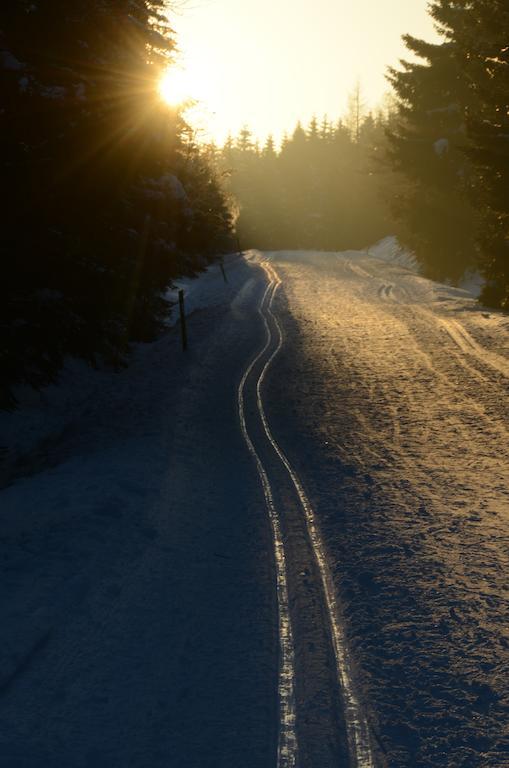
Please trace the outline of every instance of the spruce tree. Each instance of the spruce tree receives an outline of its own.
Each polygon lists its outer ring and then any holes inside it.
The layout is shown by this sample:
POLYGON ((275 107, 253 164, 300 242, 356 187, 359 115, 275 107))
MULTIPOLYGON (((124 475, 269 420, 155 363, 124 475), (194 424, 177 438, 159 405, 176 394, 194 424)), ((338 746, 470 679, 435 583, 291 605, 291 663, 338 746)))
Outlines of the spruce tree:
POLYGON ((12 386, 23 382, 39 387, 53 380, 67 355, 81 357, 95 364, 100 357, 119 364, 131 339, 152 338, 160 328, 168 306, 161 294, 184 263, 189 212, 179 189, 178 173, 182 155, 184 125, 178 113, 164 105, 157 90, 160 77, 172 60, 175 46, 162 0, 53 0, 38 4, 17 0, 2 10, 0 34, 0 82, 5 99, 0 114, 3 141, 0 152, 6 198, 0 246, 3 276, 0 289, 2 403, 12 403, 12 386))
POLYGON ((416 62, 403 62, 401 70, 390 70, 390 79, 398 98, 398 118, 390 133, 390 159, 399 179, 392 191, 393 209, 398 225, 397 233, 401 242, 412 250, 429 276, 442 279, 448 278, 457 279, 475 263, 475 213, 467 198, 472 172, 466 154, 466 125, 468 110, 474 107, 477 95, 471 92, 465 71, 460 62, 453 31, 444 17, 441 30, 446 39, 443 43, 431 44, 410 36, 405 37, 406 46, 421 60, 416 62))
POLYGON ((299 122, 291 137, 283 140, 280 150, 276 152, 271 136, 261 153, 254 152, 249 132, 244 131, 235 144, 231 139, 224 145, 219 168, 228 174, 228 185, 238 204, 240 213, 237 225, 244 246, 267 249, 316 248, 335 250, 366 247, 391 232, 385 204, 380 193, 380 180, 385 170, 372 157, 382 152, 382 143, 386 141, 383 122, 366 115, 359 125, 359 144, 354 144, 349 131, 341 121, 334 125, 325 117, 320 124, 314 117, 306 131, 299 122))
POLYGON ((509 309, 509 44, 509 6, 500 0, 481 1, 472 2, 470 10, 457 32, 458 44, 468 73, 470 86, 477 94, 477 108, 468 111, 467 124, 471 146, 468 153, 476 171, 472 187, 472 198, 481 213, 480 229, 478 238, 481 257, 481 266, 487 281, 482 298, 489 305, 509 309))

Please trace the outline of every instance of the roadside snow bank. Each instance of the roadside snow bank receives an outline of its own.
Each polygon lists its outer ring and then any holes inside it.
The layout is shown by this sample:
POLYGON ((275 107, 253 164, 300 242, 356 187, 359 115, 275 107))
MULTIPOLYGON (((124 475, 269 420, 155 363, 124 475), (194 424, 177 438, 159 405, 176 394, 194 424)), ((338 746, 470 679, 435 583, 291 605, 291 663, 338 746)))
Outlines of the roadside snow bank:
MULTIPOLYGON (((420 267, 414 255, 400 246, 395 236, 390 236, 383 239, 374 245, 369 247, 362 255, 366 255, 388 263, 396 264, 417 274, 420 274, 420 267)), ((467 292, 476 298, 479 298, 486 282, 478 270, 467 270, 462 278, 456 286, 447 281, 446 285, 450 287, 456 287, 467 292)))
MULTIPOLYGON (((187 315, 204 308, 218 306, 224 302, 225 281, 219 264, 210 265, 198 278, 185 278, 175 281, 175 288, 166 292, 166 298, 174 304, 178 304, 178 293, 180 289, 184 289, 185 310, 187 315)), ((238 254, 231 254, 224 257, 223 263, 226 279, 228 281, 229 270, 239 258, 238 254)), ((179 320, 178 308, 175 308, 166 323, 168 327, 173 327, 179 320)))
MULTIPOLYGON (((128 367, 120 372, 109 369, 95 370, 78 360, 69 359, 60 374, 57 383, 37 392, 28 387, 19 387, 15 394, 19 404, 18 410, 11 413, 0 411, 0 489, 13 478, 27 476, 43 468, 58 465, 68 449, 73 453, 82 452, 84 440, 81 433, 83 423, 94 419, 100 425, 114 404, 123 399, 129 402, 139 401, 141 381, 145 383, 144 370, 154 355, 155 346, 166 343, 162 340, 152 344, 135 345, 128 367)), ((225 271, 229 283, 225 284, 219 265, 213 265, 197 277, 178 281, 178 286, 185 289, 186 315, 196 310, 219 306, 239 290, 239 281, 245 279, 236 267, 244 261, 235 255, 224 257, 225 271)), ((178 308, 174 308, 167 327, 175 326, 179 319, 178 308)), ((173 301, 178 302, 178 293, 176 289, 168 294, 173 301)))
POLYGON ((486 281, 478 271, 467 271, 459 283, 458 287, 466 291, 476 298, 479 298, 485 285, 486 281))
POLYGON ((388 236, 366 250, 365 254, 369 256, 385 262, 396 264, 400 266, 416 273, 420 271, 418 263, 414 255, 400 246, 395 236, 388 236))

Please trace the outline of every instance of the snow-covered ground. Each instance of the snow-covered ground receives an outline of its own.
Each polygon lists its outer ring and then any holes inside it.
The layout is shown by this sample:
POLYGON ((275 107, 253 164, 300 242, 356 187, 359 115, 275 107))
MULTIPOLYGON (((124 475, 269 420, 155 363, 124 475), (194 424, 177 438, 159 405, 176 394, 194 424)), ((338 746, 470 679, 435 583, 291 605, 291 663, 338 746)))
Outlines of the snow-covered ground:
POLYGON ((138 348, 130 368, 118 374, 94 373, 74 366, 65 373, 60 387, 50 389, 16 414, 2 416, 2 443, 17 453, 10 467, 11 483, 0 492, 0 531, 2 559, 0 653, 0 766, 7 768, 82 768, 245 766, 260 768, 270 765, 276 748, 277 628, 270 533, 261 490, 237 424, 236 387, 246 364, 261 342, 263 329, 256 307, 265 286, 264 274, 241 260, 227 266, 229 284, 225 285, 218 268, 211 269, 204 280, 223 300, 189 317, 189 352, 183 355, 177 328, 153 345, 138 348))
MULTIPOLYGON (((393 235, 383 239, 365 251, 350 252, 351 256, 355 257, 362 258, 366 255, 393 265, 397 265, 418 274, 420 270, 419 265, 414 255, 403 249, 393 235)), ((459 283, 458 287, 475 298, 479 298, 485 283, 484 279, 478 271, 472 270, 468 270, 463 276, 459 283)))
POLYGON ((349 251, 350 257, 363 259, 366 256, 395 265, 405 268, 416 273, 420 272, 416 258, 406 250, 402 249, 395 237, 391 236, 383 239, 365 251, 349 251))
POLYGON ((269 334, 266 351, 245 381, 245 423, 265 469, 280 522, 295 656, 292 662, 299 768, 320 768, 356 762, 347 746, 350 715, 343 712, 350 693, 341 690, 335 668, 344 663, 359 719, 366 718, 371 733, 374 763, 381 768, 506 768, 509 764, 509 620, 507 583, 509 531, 509 317, 479 308, 471 292, 426 281, 391 238, 363 252, 251 254, 226 262, 228 284, 215 266, 194 282, 184 281, 190 349, 183 355, 177 325, 157 343, 137 349, 130 367, 121 373, 92 372, 77 364, 68 366, 59 385, 37 395, 22 392, 20 412, 0 415, 0 445, 9 450, 3 461, 0 518, 3 566, 0 643, 0 766, 7 768, 149 768, 268 768, 277 765, 278 618, 273 534, 258 471, 240 430, 238 386, 269 334), (263 262, 271 280, 282 282, 264 322, 257 309, 268 285, 263 262), (271 435, 292 467, 292 477, 266 436, 271 435), (344 658, 338 665, 337 636, 344 632, 344 658), (268 423, 260 419, 257 383, 259 387, 268 423), (284 332, 279 350, 278 323, 284 332))
POLYGON ((392 768, 449 766, 469 768, 506 768, 509 764, 509 593, 507 583, 509 557, 509 316, 483 310, 468 292, 427 281, 405 265, 363 254, 273 253, 272 262, 283 283, 275 308, 283 326, 285 341, 265 394, 275 433, 300 475, 319 520, 349 630, 348 635, 382 762, 392 768))
MULTIPOLYGON (((19 403, 19 409, 13 413, 0 412, 0 447, 7 448, 8 453, 0 467, 0 485, 7 483, 10 477, 26 473, 31 474, 33 469, 53 461, 51 456, 59 437, 68 439, 76 421, 84 420, 90 425, 103 421, 111 406, 116 407, 117 402, 133 399, 140 405, 150 400, 150 394, 145 390, 153 384, 144 374, 158 345, 138 345, 128 370, 118 373, 105 370, 93 370, 84 363, 74 360, 67 363, 56 385, 50 386, 38 393, 29 388, 18 388, 15 393, 19 403)), ((167 327, 174 327, 179 321, 178 289, 184 289, 186 314, 191 315, 199 309, 221 307, 240 289, 237 271, 238 255, 225 256, 225 271, 231 283, 225 284, 219 266, 210 267, 196 279, 187 278, 177 281, 175 289, 168 292, 167 297, 174 305, 167 327)), ((81 445, 86 437, 80 433, 77 442, 81 445)), ((176 372, 172 371, 172 381, 176 380, 176 372)))

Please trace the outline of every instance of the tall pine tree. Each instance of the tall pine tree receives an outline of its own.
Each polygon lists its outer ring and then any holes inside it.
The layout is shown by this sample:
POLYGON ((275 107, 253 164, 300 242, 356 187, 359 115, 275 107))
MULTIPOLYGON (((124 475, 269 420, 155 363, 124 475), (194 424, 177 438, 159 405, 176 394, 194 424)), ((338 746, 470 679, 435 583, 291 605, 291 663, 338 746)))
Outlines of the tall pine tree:
POLYGON ((407 46, 421 61, 403 62, 400 70, 391 69, 389 76, 397 96, 398 120, 391 128, 389 157, 397 174, 396 183, 391 192, 398 237, 402 243, 414 251, 426 274, 432 277, 457 279, 476 262, 475 236, 476 230, 476 214, 468 199, 472 170, 466 154, 467 145, 466 126, 468 113, 476 103, 476 95, 469 87, 465 70, 462 66, 450 21, 444 18, 440 29, 446 40, 438 44, 431 44, 410 36, 404 37, 407 46))
MULTIPOLYGON (((469 156, 476 170, 471 197, 481 213, 479 239, 482 269, 487 281, 482 298, 489 305, 509 310, 509 5, 503 0, 474 0, 457 23, 456 34, 461 57, 468 74, 469 86, 476 94, 477 108, 470 110, 467 116, 467 125, 470 142, 469 156)), ((449 9, 442 2, 435 12, 436 18, 442 21, 443 16, 449 9)))
MULTIPOLYGON (((178 113, 164 105, 157 90, 163 70, 171 64, 175 46, 162 0, 56 0, 40 3, 12 0, 2 12, 0 27, 0 83, 4 97, 0 118, 3 141, 0 150, 5 202, 0 248, 3 278, 0 284, 2 402, 8 404, 13 384, 26 383, 39 387, 53 380, 67 355, 76 355, 94 363, 100 355, 119 362, 131 339, 149 339, 157 333, 168 307, 162 294, 174 275, 193 262, 193 253, 205 243, 198 236, 190 243, 189 232, 203 226, 198 214, 190 206, 177 174, 183 169, 184 125, 178 113)), ((218 187, 211 214, 222 216, 223 236, 230 228, 218 187)), ((205 250, 217 245, 212 239, 205 250)))

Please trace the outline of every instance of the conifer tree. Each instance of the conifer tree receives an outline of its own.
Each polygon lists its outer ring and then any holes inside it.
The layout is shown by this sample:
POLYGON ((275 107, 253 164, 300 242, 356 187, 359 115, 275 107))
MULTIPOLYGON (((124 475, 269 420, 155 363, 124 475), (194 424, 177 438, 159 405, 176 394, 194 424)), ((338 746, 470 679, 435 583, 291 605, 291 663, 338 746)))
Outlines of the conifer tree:
POLYGON ((475 211, 467 199, 472 170, 467 158, 466 123, 468 110, 474 107, 476 96, 469 88, 465 71, 460 62, 453 32, 444 21, 441 30, 446 39, 443 43, 431 44, 410 36, 405 37, 406 46, 422 61, 418 62, 404 62, 401 70, 390 70, 390 78, 398 98, 398 118, 390 133, 391 143, 390 156, 399 180, 393 192, 393 208, 399 227, 397 233, 402 243, 414 251, 425 271, 430 277, 458 279, 475 261, 475 211))
MULTIPOLYGON (((476 91, 478 108, 470 110, 467 116, 467 127, 471 145, 468 153, 476 171, 472 189, 472 198, 481 215, 478 239, 481 256, 481 266, 487 281, 482 298, 489 305, 509 309, 509 25, 509 6, 500 0, 477 0, 471 3, 468 15, 465 11, 456 22, 456 32, 461 58, 468 74, 470 87, 476 91)), ((442 23, 449 8, 443 2, 435 10, 435 15, 442 23)))
POLYGON ((346 118, 347 123, 352 139, 355 144, 358 144, 360 137, 360 132, 365 116, 365 107, 362 96, 362 90, 360 81, 358 81, 348 100, 348 112, 346 118))
POLYGON ((298 123, 291 137, 284 138, 279 151, 275 152, 274 141, 270 136, 261 154, 253 151, 249 132, 244 131, 240 140, 226 142, 220 159, 220 169, 229 171, 229 187, 239 206, 238 228, 244 246, 268 249, 285 248, 319 248, 330 250, 366 247, 391 231, 385 204, 380 193, 380 178, 386 171, 371 157, 382 152, 382 143, 386 141, 383 122, 366 115, 359 128, 359 145, 354 144, 349 131, 340 120, 335 126, 325 117, 321 123, 314 117, 306 130, 298 123))
POLYGON ((392 155, 395 166, 407 179, 408 185, 395 199, 401 225, 400 238, 414 249, 430 274, 444 277, 458 277, 467 266, 479 264, 487 280, 482 300, 494 306, 509 307, 509 256, 508 243, 509 221, 509 154, 507 137, 509 133, 509 59, 507 42, 509 38, 509 9, 505 0, 433 0, 430 11, 445 42, 439 45, 432 45, 407 37, 407 45, 424 60, 425 64, 406 64, 403 72, 392 71, 391 79, 399 98, 399 123, 392 133, 392 155), (432 140, 436 158, 431 160, 427 149, 432 140))
POLYGON ((276 151, 275 144, 273 136, 270 133, 263 148, 263 156, 267 159, 274 159, 276 156, 276 151))
POLYGON ((39 387, 53 380, 67 355, 79 356, 95 364, 100 356, 119 362, 132 339, 154 337, 169 306, 161 294, 186 261, 188 210, 177 175, 182 154, 184 125, 178 113, 162 104, 157 85, 165 68, 171 64, 175 45, 162 0, 52 0, 38 4, 17 0, 3 9, 0 30, 0 84, 5 98, 0 111, 2 179, 7 192, 0 246, 3 276, 0 288, 0 321, 3 341, 0 364, 4 378, 0 386, 3 404, 12 403, 12 384, 26 383, 39 387))
POLYGON ((309 124, 307 132, 308 139, 312 142, 316 142, 319 137, 319 133, 318 122, 316 116, 313 116, 309 124))
POLYGON ((320 126, 320 138, 325 141, 329 139, 331 134, 332 128, 327 115, 325 115, 322 119, 320 126))

